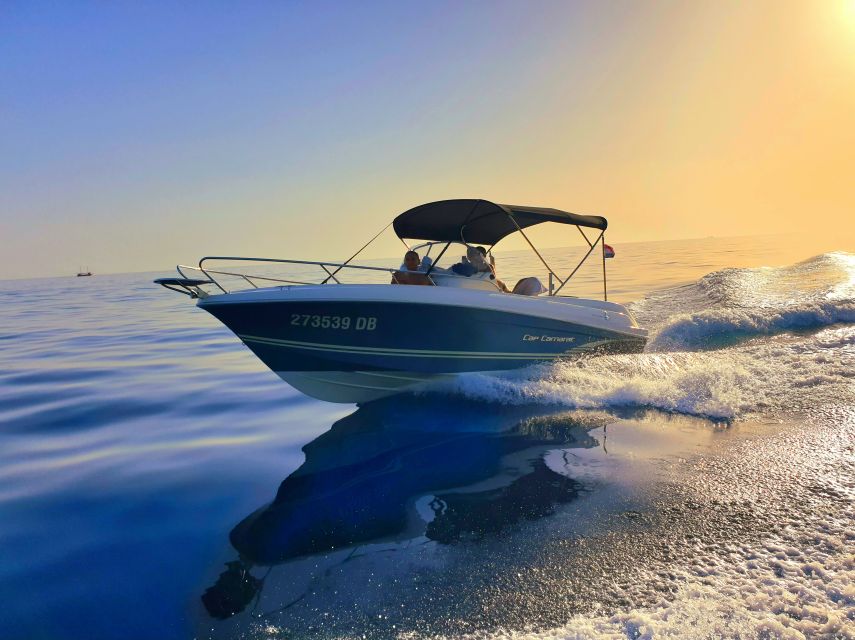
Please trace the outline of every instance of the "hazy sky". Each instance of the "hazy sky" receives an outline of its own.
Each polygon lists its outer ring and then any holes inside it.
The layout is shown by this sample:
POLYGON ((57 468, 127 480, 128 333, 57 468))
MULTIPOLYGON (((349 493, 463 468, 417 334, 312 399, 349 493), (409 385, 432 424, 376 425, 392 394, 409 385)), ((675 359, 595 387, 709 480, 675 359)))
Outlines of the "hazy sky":
MULTIPOLYGON (((827 228, 830 236, 855 229, 855 0, 662 2, 517 2, 114 2, 5 2, 0 5, 0 278, 68 274, 85 265, 97 273, 162 269, 209 254, 328 259, 345 258, 400 212, 422 202, 453 197, 475 197, 606 215, 613 242, 827 228)), ((372 255, 398 253, 391 239, 372 255)))

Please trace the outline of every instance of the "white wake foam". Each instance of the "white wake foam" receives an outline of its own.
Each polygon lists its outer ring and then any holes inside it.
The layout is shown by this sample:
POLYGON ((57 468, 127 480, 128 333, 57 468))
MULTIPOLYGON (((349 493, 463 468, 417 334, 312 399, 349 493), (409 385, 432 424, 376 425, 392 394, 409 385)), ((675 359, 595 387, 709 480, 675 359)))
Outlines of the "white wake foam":
POLYGON ((831 328, 810 337, 781 337, 771 342, 762 341, 714 351, 640 354, 596 357, 533 367, 502 377, 483 374, 463 374, 454 380, 437 384, 428 389, 460 394, 473 399, 510 404, 548 403, 581 409, 619 407, 646 407, 719 419, 733 419, 773 411, 797 410, 849 398, 855 401, 855 327, 831 328))
POLYGON ((477 374, 465 374, 453 383, 455 391, 470 398, 511 404, 548 403, 578 408, 641 406, 718 418, 732 418, 749 405, 750 401, 743 392, 751 386, 752 374, 742 367, 717 362, 709 357, 693 357, 682 354, 647 354, 640 356, 624 356, 606 357, 530 368, 518 376, 500 377, 477 374))
POLYGON ((689 571, 675 572, 685 583, 672 598, 664 599, 652 606, 608 616, 576 616, 562 627, 539 633, 500 633, 491 637, 521 640, 641 640, 666 639, 774 638, 784 640, 804 640, 808 638, 855 638, 855 623, 851 619, 855 598, 855 557, 845 549, 854 540, 841 531, 817 532, 807 549, 793 540, 759 547, 747 545, 736 547, 729 554, 732 562, 696 563, 689 571), (817 561, 814 548, 821 549, 822 564, 817 561))
POLYGON ((471 398, 508 404, 551 403, 576 408, 647 407, 720 419, 731 419, 770 411, 799 409, 855 396, 852 381, 855 373, 855 255, 834 252, 783 268, 729 269, 711 273, 692 285, 657 292, 632 307, 652 333, 644 354, 598 357, 533 367, 501 377, 465 373, 453 381, 434 385, 428 389, 462 394, 471 398))

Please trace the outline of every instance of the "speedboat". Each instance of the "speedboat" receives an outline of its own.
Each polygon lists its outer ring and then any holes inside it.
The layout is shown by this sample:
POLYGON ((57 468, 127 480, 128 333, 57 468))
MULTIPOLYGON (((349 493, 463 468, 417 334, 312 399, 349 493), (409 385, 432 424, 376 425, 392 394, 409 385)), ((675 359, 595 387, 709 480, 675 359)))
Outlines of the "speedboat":
POLYGON ((638 352, 644 347, 648 335, 624 306, 607 300, 605 264, 610 249, 603 239, 608 222, 601 216, 581 215, 549 208, 498 204, 480 199, 453 199, 423 204, 398 215, 390 225, 407 248, 425 254, 416 271, 351 263, 379 234, 343 263, 225 256, 204 256, 195 268, 178 264, 178 278, 160 278, 155 283, 190 296, 234 333, 270 369, 302 393, 329 402, 366 402, 419 387, 427 382, 466 372, 498 374, 534 364, 576 357, 581 354, 638 352), (453 245, 471 252, 479 244, 487 263, 497 242, 514 233, 520 233, 546 268, 549 288, 533 277, 510 292, 491 270, 458 264, 442 267, 442 261, 453 245), (525 234, 525 228, 549 222, 576 226, 587 243, 587 252, 568 276, 562 278, 546 262, 525 234), (596 253, 603 261, 603 301, 558 295, 585 261, 596 253), (287 276, 271 274, 270 266, 289 270, 287 276), (321 275, 309 281, 304 274, 314 268, 321 275), (244 265, 226 270, 216 264, 244 265), (585 234, 585 228, 600 233, 596 237, 585 234), (351 274, 358 282, 345 281, 351 274), (248 273, 246 264, 257 268, 248 273))

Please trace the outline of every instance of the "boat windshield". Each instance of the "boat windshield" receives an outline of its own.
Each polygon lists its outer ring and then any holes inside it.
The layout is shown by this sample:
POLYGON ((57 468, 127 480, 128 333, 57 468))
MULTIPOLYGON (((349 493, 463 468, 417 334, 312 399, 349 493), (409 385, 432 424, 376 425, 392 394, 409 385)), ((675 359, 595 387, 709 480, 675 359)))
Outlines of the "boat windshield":
POLYGON ((487 248, 479 245, 468 245, 462 242, 437 242, 433 241, 413 246, 409 253, 414 251, 418 258, 411 256, 412 262, 418 264, 420 274, 415 282, 407 282, 412 277, 405 273, 401 276, 400 283, 405 284, 429 283, 438 286, 474 289, 482 289, 488 291, 506 290, 496 278, 491 264, 493 259, 487 248))
MULTIPOLYGON (((468 262, 467 253, 471 248, 481 245, 468 245, 462 242, 429 242, 414 246, 410 249, 418 254, 423 268, 427 267, 433 270, 451 269, 455 264, 468 262)), ((489 247, 482 247, 482 253, 489 261, 489 247)))

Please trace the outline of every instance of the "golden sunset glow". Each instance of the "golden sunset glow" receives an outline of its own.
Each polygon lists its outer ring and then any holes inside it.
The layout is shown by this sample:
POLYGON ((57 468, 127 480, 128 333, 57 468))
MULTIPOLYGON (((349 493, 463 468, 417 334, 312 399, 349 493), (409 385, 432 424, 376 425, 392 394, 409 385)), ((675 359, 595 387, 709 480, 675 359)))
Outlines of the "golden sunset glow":
MULTIPOLYGON (((184 9, 165 19, 143 21, 131 8, 110 10, 99 23, 69 6, 62 22, 22 21, 17 42, 14 20, 7 20, 5 42, 16 42, 6 57, 1 86, 18 87, 5 103, 0 134, 7 148, 0 186, 0 227, 7 273, 18 275, 35 246, 48 247, 38 269, 65 274, 85 263, 98 270, 152 269, 209 253, 341 259, 402 211, 420 203, 446 198, 472 197, 606 215, 611 240, 624 241, 784 232, 820 232, 825 239, 851 237, 855 223, 855 0, 725 2, 652 3, 511 3, 395 7, 395 11, 342 9, 332 14, 297 5, 245 9, 237 16, 184 9), (179 227, 193 232, 163 233, 179 227)), ((397 253, 397 240, 377 244, 377 256, 397 253)))

